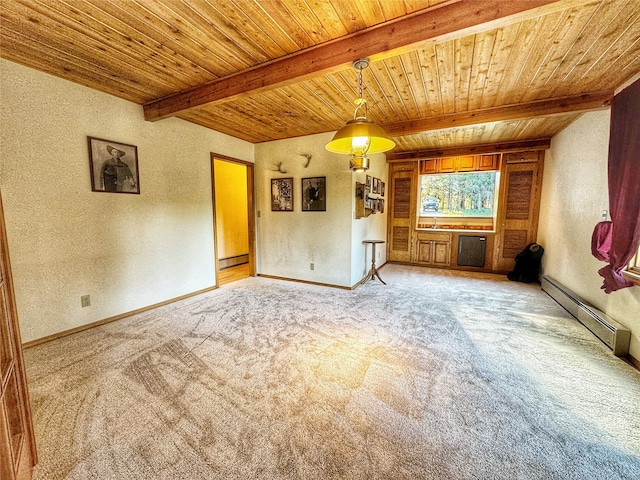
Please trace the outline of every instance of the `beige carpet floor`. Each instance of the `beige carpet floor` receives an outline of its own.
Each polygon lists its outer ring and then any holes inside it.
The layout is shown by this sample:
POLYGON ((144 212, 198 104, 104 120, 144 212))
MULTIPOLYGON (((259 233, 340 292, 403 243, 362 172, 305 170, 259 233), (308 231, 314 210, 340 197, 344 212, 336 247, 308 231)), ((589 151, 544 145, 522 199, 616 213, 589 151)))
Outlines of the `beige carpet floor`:
POLYGON ((640 373, 619 358, 536 286, 510 282, 502 276, 389 265, 380 270, 386 286, 373 281, 351 291, 264 278, 248 278, 186 300, 25 350, 25 355, 40 462, 34 471, 37 479, 640 479, 640 373))

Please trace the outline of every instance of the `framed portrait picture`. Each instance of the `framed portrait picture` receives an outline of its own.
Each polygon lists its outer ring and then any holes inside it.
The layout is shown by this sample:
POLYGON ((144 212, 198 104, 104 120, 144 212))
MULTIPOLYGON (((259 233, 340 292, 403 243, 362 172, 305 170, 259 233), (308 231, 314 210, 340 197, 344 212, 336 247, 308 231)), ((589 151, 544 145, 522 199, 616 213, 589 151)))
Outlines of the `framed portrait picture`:
POLYGON ((371 192, 372 186, 372 178, 370 175, 366 175, 365 189, 370 192, 371 192))
POLYGON ((380 195, 383 196, 385 195, 385 182, 382 182, 381 180, 380 187, 380 195))
POLYGON ((88 136, 89 159, 92 191, 101 192, 119 193, 140 194, 140 189, 137 150, 136 146, 88 136))
POLYGON ((275 178, 271 180, 271 211, 293 211, 293 178, 275 178))
POLYGON ((303 193, 302 202, 302 211, 326 211, 326 177, 311 177, 311 178, 302 178, 302 189, 303 193))
POLYGON ((379 192, 379 179, 374 177, 372 180, 372 193, 374 194, 378 194, 379 192))

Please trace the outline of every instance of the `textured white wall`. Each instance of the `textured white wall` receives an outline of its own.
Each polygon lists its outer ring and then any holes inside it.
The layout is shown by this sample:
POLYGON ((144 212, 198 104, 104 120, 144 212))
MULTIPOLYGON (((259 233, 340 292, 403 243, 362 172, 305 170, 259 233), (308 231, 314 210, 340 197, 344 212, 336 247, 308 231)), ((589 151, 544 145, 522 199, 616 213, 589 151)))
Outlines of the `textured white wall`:
POLYGON ((350 283, 350 254, 351 238, 350 193, 351 173, 344 159, 325 150, 324 146, 331 138, 331 134, 325 134, 256 144, 255 149, 256 206, 259 213, 257 220, 258 252, 258 273, 288 278, 345 286, 350 283), (327 196, 326 211, 303 212, 301 178, 326 176, 327 196), (294 212, 271 212, 271 178, 293 177, 294 212), (303 168, 306 163, 303 153, 313 155, 308 168, 303 168), (280 162, 286 174, 278 173, 274 165, 280 162), (314 263, 314 271, 310 270, 310 263, 314 263))
POLYGON ((29 341, 143 307, 214 285, 213 237, 210 151, 249 161, 253 161, 253 145, 177 119, 170 119, 152 123, 144 121, 142 107, 4 60, 0 60, 1 115, 0 120, 0 187, 2 191, 18 311, 23 341, 29 341), (88 156, 87 135, 138 146, 141 195, 132 195, 91 192, 88 156), (80 295, 91 294, 92 307, 80 308, 80 295))
MULTIPOLYGON (((294 279, 351 287, 363 277, 364 253, 363 239, 373 237, 386 239, 386 220, 373 216, 368 219, 355 220, 354 211, 355 180, 364 181, 364 173, 358 177, 350 171, 348 157, 328 152, 324 146, 333 137, 332 133, 316 135, 259 144, 255 146, 256 182, 256 204, 260 215, 257 219, 258 257, 258 273, 294 279), (327 212, 303 212, 301 178, 325 176, 327 183, 327 212), (294 212, 272 212, 270 204, 270 179, 294 177, 294 212), (302 153, 313 155, 308 168, 304 168, 306 161, 302 153), (287 174, 282 174, 274 170, 280 161, 287 174), (310 270, 310 263, 314 263, 314 271, 310 270)), ((380 172, 386 172, 383 155, 375 161, 380 172)))
POLYGON ((248 240, 247 182, 247 170, 246 166, 222 160, 215 160, 216 221, 217 231, 217 251, 219 259, 229 258, 249 253, 248 240))
POLYGON ((608 201, 607 172, 610 111, 604 110, 585 114, 552 139, 551 147, 545 158, 538 241, 545 249, 543 260, 544 274, 551 276, 602 311, 632 330, 631 355, 640 360, 640 287, 632 287, 607 295, 600 288, 602 280, 597 271, 605 265, 591 255, 591 238, 594 227, 601 219, 601 211, 609 210, 608 201))
MULTIPOLYGON (((352 218, 355 218, 355 182, 365 183, 367 174, 384 181, 386 186, 385 190, 385 210, 383 214, 377 213, 353 221, 352 234, 352 246, 351 285, 356 284, 367 274, 371 266, 372 247, 361 242, 365 240, 387 240, 387 214, 389 205, 388 167, 384 154, 371 155, 370 168, 366 173, 354 173, 352 181, 352 218)), ((376 245, 376 265, 379 266, 386 262, 386 243, 376 245)), ((379 275, 384 279, 382 271, 379 275)), ((372 194, 375 198, 380 195, 372 194)))

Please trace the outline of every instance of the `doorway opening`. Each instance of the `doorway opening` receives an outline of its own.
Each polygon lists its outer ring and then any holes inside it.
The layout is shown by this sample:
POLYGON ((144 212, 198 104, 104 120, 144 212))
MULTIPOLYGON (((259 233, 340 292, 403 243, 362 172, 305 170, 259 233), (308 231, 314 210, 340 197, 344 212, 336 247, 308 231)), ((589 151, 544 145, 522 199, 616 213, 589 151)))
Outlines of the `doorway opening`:
POLYGON ((216 285, 218 286, 251 276, 255 276, 256 272, 255 262, 254 175, 254 167, 251 163, 212 153, 211 157, 212 165, 212 181, 213 199, 216 285))

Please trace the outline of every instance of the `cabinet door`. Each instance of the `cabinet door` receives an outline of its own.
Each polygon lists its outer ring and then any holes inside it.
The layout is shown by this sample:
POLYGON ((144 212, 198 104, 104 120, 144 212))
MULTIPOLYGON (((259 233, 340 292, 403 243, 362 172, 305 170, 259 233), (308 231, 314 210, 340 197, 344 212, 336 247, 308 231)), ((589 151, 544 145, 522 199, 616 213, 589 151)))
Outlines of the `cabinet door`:
POLYGON ((489 155, 478 155, 478 165, 477 169, 480 171, 497 170, 499 169, 499 164, 500 154, 493 154, 489 155))
POLYGON ((456 157, 446 157, 438 159, 438 173, 450 173, 456 171, 456 157))
POLYGON ((416 263, 430 264, 432 263, 433 249, 433 241, 417 241, 416 263))
POLYGON ((434 241, 432 247, 433 254, 433 258, 432 263, 436 266, 450 266, 450 250, 451 242, 438 241, 434 241))
MULTIPOLYGON (((536 161, 512 163, 504 162, 501 186, 501 197, 498 215, 498 226, 496 248, 494 259, 493 269, 501 271, 511 271, 515 265, 515 256, 530 243, 536 242, 542 173, 544 151, 535 152, 536 161)), ((526 158, 534 158, 531 154, 513 156, 519 160, 526 158)))
POLYGON ((32 467, 35 463, 35 449, 22 352, 11 278, 1 197, 0 200, 0 350, 0 478, 9 480, 31 478, 32 467))
POLYGON ((416 221, 416 200, 417 196, 416 177, 414 171, 417 167, 417 162, 405 164, 391 164, 390 173, 388 240, 388 261, 412 262, 412 253, 411 249, 416 221))
POLYGON ((419 263, 427 265, 440 266, 450 266, 450 251, 451 241, 418 240, 417 245, 416 263, 419 263))
POLYGON ((420 161, 420 174, 428 174, 437 173, 437 159, 426 159, 420 161))
POLYGON ((461 172, 465 172, 472 171, 476 170, 476 156, 460 156, 456 158, 456 171, 461 172))

